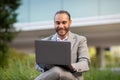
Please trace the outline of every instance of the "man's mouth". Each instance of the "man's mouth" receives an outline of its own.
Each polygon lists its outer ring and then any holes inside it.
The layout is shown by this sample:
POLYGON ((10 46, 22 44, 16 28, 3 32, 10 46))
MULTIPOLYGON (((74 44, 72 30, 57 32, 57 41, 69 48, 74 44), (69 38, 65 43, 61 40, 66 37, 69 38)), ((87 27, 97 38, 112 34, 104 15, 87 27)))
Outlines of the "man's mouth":
POLYGON ((57 32, 62 30, 67 31, 69 30, 66 28, 57 28, 56 31, 57 32))

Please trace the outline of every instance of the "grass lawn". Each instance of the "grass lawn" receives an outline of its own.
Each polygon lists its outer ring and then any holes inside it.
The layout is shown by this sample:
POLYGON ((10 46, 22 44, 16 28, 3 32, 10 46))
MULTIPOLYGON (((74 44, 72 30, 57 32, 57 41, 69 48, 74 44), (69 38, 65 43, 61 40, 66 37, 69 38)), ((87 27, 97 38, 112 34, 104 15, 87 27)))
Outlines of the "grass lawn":
MULTIPOLYGON (((11 50, 10 53, 9 59, 8 66, 4 68, 0 68, 0 80, 34 80, 34 78, 40 74, 38 71, 36 71, 34 67, 35 63, 35 58, 34 54, 28 54, 18 53, 14 50, 11 50)), ((100 70, 92 68, 91 68, 89 72, 85 72, 84 75, 84 80, 120 80, 120 72, 113 72, 109 70, 100 70)))
POLYGON ((14 50, 10 50, 10 52, 9 59, 7 60, 9 60, 7 66, 4 68, 0 68, 0 80, 34 80, 35 77, 40 74, 39 72, 35 70, 34 66, 35 64, 34 65, 35 59, 35 58, 34 54, 29 54, 19 53, 14 50))

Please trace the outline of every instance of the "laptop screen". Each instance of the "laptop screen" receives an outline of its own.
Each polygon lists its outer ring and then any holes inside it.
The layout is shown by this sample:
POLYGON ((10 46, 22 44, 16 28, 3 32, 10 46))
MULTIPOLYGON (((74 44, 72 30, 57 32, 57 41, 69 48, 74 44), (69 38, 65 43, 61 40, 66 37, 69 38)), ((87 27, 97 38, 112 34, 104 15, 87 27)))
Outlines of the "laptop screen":
POLYGON ((71 63, 71 46, 70 42, 66 42, 54 41, 50 41, 36 40, 35 43, 35 49, 36 63, 39 64, 48 64, 63 65, 70 65, 71 63))

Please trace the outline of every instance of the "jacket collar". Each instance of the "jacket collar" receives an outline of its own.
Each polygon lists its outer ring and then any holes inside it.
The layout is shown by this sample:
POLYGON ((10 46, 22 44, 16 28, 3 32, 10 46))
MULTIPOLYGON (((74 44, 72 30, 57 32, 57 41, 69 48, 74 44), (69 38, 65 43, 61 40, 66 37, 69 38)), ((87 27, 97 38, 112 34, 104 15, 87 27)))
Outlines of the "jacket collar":
MULTIPOLYGON (((68 41, 71 42, 71 50, 73 46, 74 46, 76 38, 75 40, 75 36, 74 33, 73 33, 69 31, 68 41)), ((53 35, 51 39, 53 41, 57 41, 57 33, 53 35)))

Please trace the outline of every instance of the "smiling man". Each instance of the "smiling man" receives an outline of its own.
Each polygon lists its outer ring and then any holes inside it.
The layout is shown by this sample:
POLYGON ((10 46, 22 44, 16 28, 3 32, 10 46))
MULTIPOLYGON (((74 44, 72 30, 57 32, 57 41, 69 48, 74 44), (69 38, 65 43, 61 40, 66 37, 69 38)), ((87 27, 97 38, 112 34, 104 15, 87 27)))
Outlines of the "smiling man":
POLYGON ((55 29, 57 33, 59 38, 63 39, 68 36, 69 27, 70 27, 72 21, 71 20, 69 17, 70 15, 69 16, 65 14, 67 13, 62 13, 62 10, 60 15, 60 13, 58 14, 57 12, 54 18, 54 23, 55 29))
POLYGON ((61 10, 57 12, 56 13, 54 17, 54 25, 56 32, 57 33, 42 40, 62 41, 67 41, 71 42, 71 60, 72 64, 70 66, 71 70, 65 68, 61 66, 51 65, 43 65, 41 66, 40 64, 36 64, 36 68, 37 70, 42 72, 43 73, 39 75, 35 80, 83 80, 83 78, 82 73, 89 70, 90 59, 88 50, 86 37, 70 32, 70 30, 69 29, 72 22, 70 14, 66 11, 65 10, 61 10))

